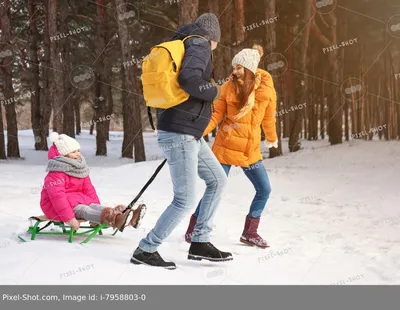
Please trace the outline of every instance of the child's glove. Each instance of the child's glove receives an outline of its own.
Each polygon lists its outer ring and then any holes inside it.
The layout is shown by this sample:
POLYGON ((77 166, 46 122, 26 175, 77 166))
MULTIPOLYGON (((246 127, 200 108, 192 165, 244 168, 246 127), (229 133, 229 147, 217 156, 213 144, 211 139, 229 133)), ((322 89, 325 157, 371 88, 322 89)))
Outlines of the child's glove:
POLYGON ((78 230, 80 227, 80 222, 75 218, 74 218, 70 220, 66 223, 70 226, 76 231, 78 231, 78 230))
POLYGON ((270 142, 266 140, 265 141, 265 146, 268 148, 273 148, 271 147, 278 148, 278 140, 277 140, 274 142, 270 142))

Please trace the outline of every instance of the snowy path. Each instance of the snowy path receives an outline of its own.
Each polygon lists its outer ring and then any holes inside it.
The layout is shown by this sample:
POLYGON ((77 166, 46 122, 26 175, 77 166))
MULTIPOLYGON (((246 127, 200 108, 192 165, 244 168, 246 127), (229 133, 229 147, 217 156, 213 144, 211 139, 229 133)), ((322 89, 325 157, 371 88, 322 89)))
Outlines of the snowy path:
MULTIPOLYGON (((135 266, 129 263, 130 256, 140 240, 151 228, 172 197, 171 185, 167 165, 141 199, 149 208, 143 224, 137 231, 131 228, 112 238, 111 231, 83 246, 78 243, 70 244, 62 237, 48 238, 40 235, 37 241, 19 244, 15 235, 24 231, 28 225, 27 217, 41 213, 39 206, 39 194, 45 173, 47 153, 33 151, 31 133, 23 130, 20 134, 21 151, 26 160, 0 162, 0 284, 240 284, 389 284, 400 283, 400 219, 398 174, 400 166, 400 144, 396 142, 358 141, 332 147, 328 146, 326 141, 305 142, 305 149, 296 154, 285 153, 284 157, 264 161, 272 184, 272 194, 260 226, 260 234, 270 242, 271 248, 264 250, 247 247, 238 242, 253 193, 252 186, 239 168, 232 168, 227 189, 216 217, 213 243, 220 248, 234 253, 234 261, 222 264, 194 262, 186 260, 188 245, 182 240, 190 214, 158 250, 164 258, 175 261, 178 267, 175 271, 157 270, 142 266, 135 266)), ((119 158, 122 139, 121 134, 114 134, 109 144, 109 157, 99 158, 93 157, 95 138, 84 133, 79 139, 83 152, 92 170, 91 177, 103 204, 128 203, 139 190, 160 162, 162 157, 153 132, 145 135, 147 157, 155 161, 137 164, 119 158)), ((198 190, 199 198, 204 187, 199 182, 198 190)))

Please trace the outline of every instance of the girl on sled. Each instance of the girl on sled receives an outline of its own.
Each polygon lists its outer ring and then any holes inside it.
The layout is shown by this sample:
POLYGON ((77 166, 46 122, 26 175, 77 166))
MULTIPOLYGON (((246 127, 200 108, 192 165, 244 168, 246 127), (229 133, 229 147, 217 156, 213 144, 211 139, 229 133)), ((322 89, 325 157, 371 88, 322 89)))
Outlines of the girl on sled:
POLYGON ((47 169, 48 173, 44 180, 44 184, 41 194, 40 207, 48 219, 65 222, 76 231, 80 228, 80 221, 89 221, 96 224, 105 224, 121 231, 127 226, 130 225, 136 228, 140 225, 142 219, 146 211, 145 205, 140 205, 134 210, 130 209, 125 212, 126 207, 120 204, 114 208, 102 206, 89 176, 89 168, 86 163, 85 159, 80 153, 80 145, 76 140, 64 134, 59 134, 55 132, 50 134, 50 140, 53 144, 48 153, 48 164, 47 169))

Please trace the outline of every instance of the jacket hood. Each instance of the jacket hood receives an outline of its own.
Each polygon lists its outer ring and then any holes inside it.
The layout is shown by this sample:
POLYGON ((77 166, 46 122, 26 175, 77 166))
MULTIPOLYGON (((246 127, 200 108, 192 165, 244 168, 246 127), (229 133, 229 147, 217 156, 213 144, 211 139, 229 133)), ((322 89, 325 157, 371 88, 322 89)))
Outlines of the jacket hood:
POLYGON ((261 75, 261 83, 263 83, 269 85, 273 84, 273 80, 271 74, 266 71, 262 69, 258 68, 256 72, 257 75, 257 73, 261 75))
POLYGON ((60 154, 57 149, 55 145, 53 144, 51 148, 49 149, 48 154, 48 158, 49 160, 54 158, 58 156, 60 156, 60 154))
POLYGON ((203 36, 209 39, 209 35, 208 31, 202 28, 195 24, 188 24, 182 26, 177 30, 172 38, 172 40, 181 40, 190 35, 198 35, 203 36))

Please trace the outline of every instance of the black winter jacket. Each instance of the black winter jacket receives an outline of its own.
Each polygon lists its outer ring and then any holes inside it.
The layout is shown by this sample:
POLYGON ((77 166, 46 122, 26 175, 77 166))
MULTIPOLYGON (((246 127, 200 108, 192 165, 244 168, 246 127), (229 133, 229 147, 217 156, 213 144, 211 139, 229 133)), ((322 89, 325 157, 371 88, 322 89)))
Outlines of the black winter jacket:
MULTIPOLYGON (((158 117, 158 129, 161 130, 189 134, 201 138, 205 129, 210 122, 212 111, 212 102, 217 94, 217 88, 210 83, 212 72, 211 47, 210 42, 201 38, 195 37, 185 40, 185 53, 178 80, 183 90, 190 94, 188 100, 174 107, 167 109, 157 109, 158 117)), ((183 39, 190 35, 196 35, 207 36, 208 32, 204 29, 199 27, 195 24, 189 24, 180 27, 172 38, 172 40, 183 39)))

